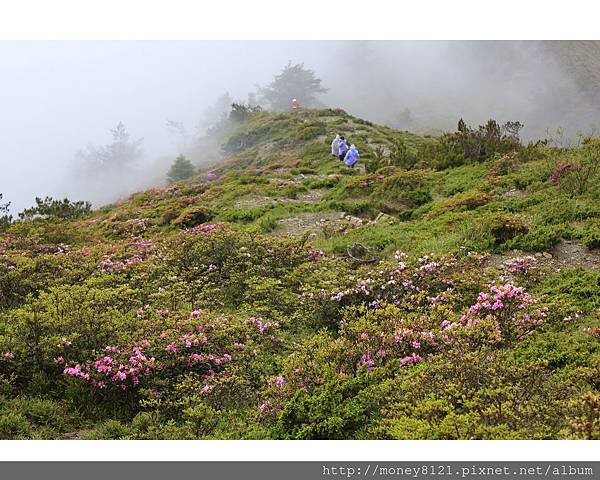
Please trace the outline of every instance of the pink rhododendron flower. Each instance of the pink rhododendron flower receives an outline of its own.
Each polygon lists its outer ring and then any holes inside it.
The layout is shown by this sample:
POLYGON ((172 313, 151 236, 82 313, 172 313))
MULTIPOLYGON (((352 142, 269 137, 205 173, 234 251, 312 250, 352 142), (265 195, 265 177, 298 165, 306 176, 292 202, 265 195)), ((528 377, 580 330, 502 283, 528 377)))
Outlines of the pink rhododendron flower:
POLYGON ((400 360, 401 365, 403 366, 420 363, 422 361, 422 357, 414 353, 412 355, 404 357, 400 360))
POLYGON ((278 377, 276 377, 275 382, 274 380, 275 385, 281 388, 284 385, 285 381, 284 377, 280 376, 278 377))

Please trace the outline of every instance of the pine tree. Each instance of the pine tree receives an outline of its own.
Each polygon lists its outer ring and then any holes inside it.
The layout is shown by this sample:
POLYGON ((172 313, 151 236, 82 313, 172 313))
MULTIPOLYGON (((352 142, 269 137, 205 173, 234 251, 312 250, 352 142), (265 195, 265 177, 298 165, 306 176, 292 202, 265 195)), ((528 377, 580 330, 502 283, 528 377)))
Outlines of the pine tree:
POLYGON ((179 155, 174 162, 171 167, 168 173, 168 179, 171 183, 186 179, 190 177, 194 174, 196 170, 194 166, 189 159, 188 159, 183 155, 179 155))
MULTIPOLYGON (((9 213, 10 202, 6 203, 0 203, 0 231, 8 227, 12 221, 12 217, 9 213)), ((3 194, 0 192, 0 201, 3 197, 3 194)))

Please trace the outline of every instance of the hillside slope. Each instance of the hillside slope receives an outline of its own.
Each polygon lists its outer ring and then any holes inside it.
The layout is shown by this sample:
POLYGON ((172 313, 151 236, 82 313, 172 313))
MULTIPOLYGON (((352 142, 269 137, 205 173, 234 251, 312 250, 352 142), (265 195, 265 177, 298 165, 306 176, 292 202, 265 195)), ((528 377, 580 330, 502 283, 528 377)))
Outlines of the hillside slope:
POLYGON ((568 151, 542 143, 522 147, 507 137, 484 145, 472 159, 473 145, 481 140, 474 132, 441 138, 423 137, 379 126, 335 110, 302 110, 284 113, 259 112, 229 126, 222 136, 226 160, 186 182, 146 191, 87 214, 69 206, 14 223, 0 237, 0 438, 346 438, 485 439, 599 438, 600 397, 600 239, 599 142, 592 139, 568 151), (344 134, 362 152, 359 167, 351 170, 330 154, 329 144, 334 133, 344 134))

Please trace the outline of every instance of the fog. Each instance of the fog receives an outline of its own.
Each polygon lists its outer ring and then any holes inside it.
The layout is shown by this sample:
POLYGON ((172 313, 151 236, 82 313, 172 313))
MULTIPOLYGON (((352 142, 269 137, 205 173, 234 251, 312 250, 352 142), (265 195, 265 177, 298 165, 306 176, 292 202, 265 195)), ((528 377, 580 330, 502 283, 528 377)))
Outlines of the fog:
POLYGON ((0 42, 0 192, 10 204, 13 215, 33 203, 34 196, 91 200, 98 206, 145 187, 163 185, 168 166, 181 149, 165 127, 167 120, 182 122, 189 133, 202 131, 203 112, 227 91, 235 99, 245 101, 257 84, 264 85, 290 60, 314 70, 329 91, 320 98, 324 106, 338 107, 367 119, 418 132, 452 129, 460 117, 474 125, 493 117, 500 121, 519 120, 526 125, 522 135, 528 139, 543 137, 547 128, 565 127, 569 133, 592 128, 600 117, 594 95, 540 42, 108 42, 76 42, 0 42), (110 130, 123 121, 132 139, 143 138, 143 151, 135 170, 86 179, 76 175, 76 152, 88 145, 105 145, 111 142, 110 130))

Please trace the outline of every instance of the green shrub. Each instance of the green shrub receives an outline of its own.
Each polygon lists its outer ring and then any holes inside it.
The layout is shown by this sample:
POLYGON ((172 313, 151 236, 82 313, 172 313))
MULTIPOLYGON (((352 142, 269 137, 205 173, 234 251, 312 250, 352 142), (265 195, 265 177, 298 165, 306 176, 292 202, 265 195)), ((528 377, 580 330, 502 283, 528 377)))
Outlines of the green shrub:
POLYGON ((517 214, 513 215, 499 214, 492 214, 485 217, 484 216, 485 222, 483 223, 489 225, 490 232, 494 240, 496 245, 500 245, 505 244, 505 248, 510 248, 509 246, 524 236, 528 235, 529 223, 523 216, 517 214))
POLYGON ((31 426, 26 417, 20 413, 9 412, 5 414, 0 415, 0 439, 5 440, 23 439, 28 438, 31 433, 31 426))
POLYGON ((373 417, 377 415, 377 396, 364 390, 373 379, 366 376, 360 376, 343 382, 335 381, 316 388, 310 395, 300 390, 288 401, 278 418, 274 430, 275 438, 300 440, 339 439, 356 439, 365 438, 365 431, 373 417))
POLYGON ((25 210, 19 214, 19 218, 24 219, 40 218, 51 219, 74 219, 83 217, 89 214, 91 210, 91 203, 82 201, 72 202, 65 198, 63 201, 55 200, 51 197, 47 197, 43 200, 38 197, 35 198, 36 206, 25 210))
POLYGON ((465 439, 540 439, 556 436, 565 423, 560 404, 567 394, 566 387, 555 383, 546 368, 535 363, 518 363, 497 353, 483 352, 463 354, 454 351, 446 357, 407 371, 388 384, 385 399, 384 418, 374 433, 379 438, 402 439, 443 439, 448 440, 465 439), (526 395, 518 394, 527 391, 526 395))
POLYGON ((124 440, 131 439, 133 433, 131 428, 116 420, 108 420, 95 430, 87 433, 84 439, 93 440, 124 440))
POLYGON ((570 196, 581 195, 593 186, 597 186, 598 180, 600 177, 600 139, 590 138, 585 138, 579 148, 569 151, 566 159, 562 159, 555 165, 551 180, 552 184, 558 187, 570 196))
POLYGON ((256 208, 241 208, 233 210, 229 210, 225 211, 222 215, 223 219, 230 222, 240 222, 247 223, 252 222, 262 217, 271 209, 268 207, 260 207, 256 208))
POLYGON ((411 170, 394 174, 385 178, 376 191, 377 195, 386 200, 391 201, 409 208, 412 208, 431 201, 429 172, 425 170, 411 170))
POLYGON ((437 169, 446 169, 474 162, 482 162, 496 154, 503 154, 519 150, 521 146, 519 138, 519 131, 523 126, 518 122, 508 122, 501 126, 494 120, 490 120, 476 129, 468 127, 462 119, 458 123, 457 132, 444 134, 436 143, 430 144, 423 149, 423 159, 427 161, 437 169))
POLYGON ((470 190, 480 189, 482 187, 485 180, 485 165, 476 164, 474 165, 463 165, 443 172, 443 185, 441 193, 445 196, 450 196, 470 190))
POLYGON ((468 191, 470 192, 461 193, 454 195, 454 196, 443 201, 439 207, 439 211, 451 211, 472 210, 487 204, 491 199, 490 195, 486 193, 475 191, 468 191))
POLYGON ((173 222, 173 224, 183 228, 191 228, 195 226, 200 225, 209 221, 214 217, 214 213, 209 207, 193 205, 192 206, 185 208, 173 222))
POLYGON ((596 308, 600 307, 600 273, 597 271, 587 271, 581 268, 575 268, 562 271, 555 275, 545 277, 541 279, 537 289, 540 294, 545 296, 548 302, 556 302, 557 304, 568 305, 571 311, 568 313, 575 313, 575 311, 580 310, 591 312, 596 308))
POLYGON ((298 141, 304 141, 311 140, 320 136, 326 134, 326 125, 322 122, 315 122, 307 124, 301 126, 297 131, 295 138, 298 141))
POLYGON ((582 225, 576 229, 577 235, 585 246, 590 249, 596 249, 600 248, 600 219, 595 218, 587 221, 582 225))
POLYGON ((534 225, 527 233, 518 235, 505 244, 507 249, 518 248, 527 251, 544 251, 552 249, 555 246, 566 236, 568 229, 565 225, 534 225))

